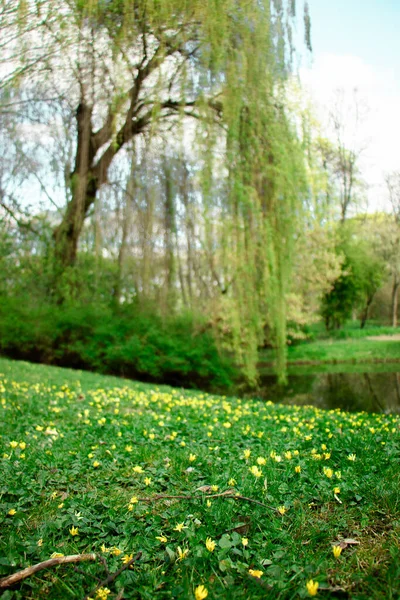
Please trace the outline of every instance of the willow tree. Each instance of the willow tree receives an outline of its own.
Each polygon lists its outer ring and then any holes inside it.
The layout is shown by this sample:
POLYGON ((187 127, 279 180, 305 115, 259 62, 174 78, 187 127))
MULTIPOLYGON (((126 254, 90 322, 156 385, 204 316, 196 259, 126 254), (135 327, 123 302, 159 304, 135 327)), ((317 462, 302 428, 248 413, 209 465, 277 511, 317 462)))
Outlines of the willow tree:
MULTIPOLYGON (((194 134, 204 151, 203 191, 206 199, 215 175, 229 172, 227 202, 221 245, 230 252, 225 254, 232 283, 229 312, 235 347, 250 379, 255 379, 256 348, 263 342, 266 326, 270 330, 277 347, 279 368, 283 369, 286 332, 285 292, 290 268, 292 243, 299 217, 303 177, 301 155, 293 125, 285 111, 284 84, 292 59, 292 24, 296 16, 296 0, 206 0, 22 0, 15 2, 0 0, 3 34, 12 33, 7 60, 10 67, 4 83, 28 87, 34 85, 46 95, 55 95, 72 109, 75 122, 75 157, 69 176, 69 191, 63 218, 54 231, 54 252, 60 273, 75 263, 82 228, 100 188, 105 185, 111 165, 136 136, 166 136, 192 144, 194 134), (188 123, 192 118, 199 123, 195 133, 188 123)), ((307 43, 309 47, 310 22, 306 3, 304 17, 307 43)))

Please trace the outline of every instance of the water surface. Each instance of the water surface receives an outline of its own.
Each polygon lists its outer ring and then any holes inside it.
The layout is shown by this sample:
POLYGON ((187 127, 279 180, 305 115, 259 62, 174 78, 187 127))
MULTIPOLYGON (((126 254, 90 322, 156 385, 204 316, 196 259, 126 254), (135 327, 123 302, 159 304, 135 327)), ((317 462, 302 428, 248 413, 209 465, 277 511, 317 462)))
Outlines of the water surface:
POLYGON ((257 395, 266 400, 294 405, 311 405, 327 409, 339 408, 349 411, 364 411, 378 413, 400 413, 400 369, 399 364, 390 365, 386 364, 372 365, 325 365, 301 367, 295 367, 289 370, 288 384, 284 386, 278 384, 276 376, 264 371, 261 376, 261 392, 257 395))

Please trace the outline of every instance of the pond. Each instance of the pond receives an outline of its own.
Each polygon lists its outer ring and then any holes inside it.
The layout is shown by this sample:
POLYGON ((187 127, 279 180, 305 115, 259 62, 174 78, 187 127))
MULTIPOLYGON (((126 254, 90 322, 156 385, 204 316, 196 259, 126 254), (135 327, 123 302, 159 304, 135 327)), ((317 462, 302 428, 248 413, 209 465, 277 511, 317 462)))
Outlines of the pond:
POLYGON ((378 413, 400 413, 400 364, 385 364, 375 365, 324 365, 303 367, 295 367, 289 370, 288 382, 286 386, 279 385, 275 376, 266 370, 261 372, 261 389, 256 396, 266 400, 294 405, 311 405, 326 409, 340 408, 344 410, 353 412, 364 411, 378 413))

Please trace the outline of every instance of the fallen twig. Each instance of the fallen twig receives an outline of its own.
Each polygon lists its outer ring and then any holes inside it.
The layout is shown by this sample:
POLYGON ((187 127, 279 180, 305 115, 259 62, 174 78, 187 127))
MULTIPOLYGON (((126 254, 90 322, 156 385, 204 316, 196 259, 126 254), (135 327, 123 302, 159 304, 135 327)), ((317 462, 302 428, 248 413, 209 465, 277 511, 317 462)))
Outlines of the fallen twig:
POLYGON ((142 555, 142 553, 140 550, 131 560, 126 563, 122 565, 122 567, 115 572, 110 574, 107 578, 100 582, 89 594, 84 597, 84 600, 86 600, 96 593, 98 589, 106 586, 113 582, 122 572, 129 568, 132 564, 140 559, 142 555))
MULTIPOLYGON (((275 508, 265 504, 257 500, 239 495, 237 493, 234 489, 230 489, 218 494, 208 494, 205 496, 207 499, 214 498, 226 497, 234 500, 243 501, 256 504, 262 506, 271 510, 276 510, 275 508)), ((158 494, 152 497, 142 498, 138 500, 145 502, 149 502, 166 499, 178 499, 191 500, 200 497, 192 494, 190 495, 168 495, 158 494)))
POLYGON ((90 560, 96 560, 96 554, 91 553, 87 554, 71 555, 54 558, 49 559, 26 568, 4 578, 0 579, 0 588, 6 588, 28 577, 41 570, 61 564, 80 562, 90 560))
POLYGON ((107 576, 110 574, 108 568, 107 562, 103 555, 99 555, 101 554, 97 555, 97 556, 99 560, 103 565, 105 572, 107 576))

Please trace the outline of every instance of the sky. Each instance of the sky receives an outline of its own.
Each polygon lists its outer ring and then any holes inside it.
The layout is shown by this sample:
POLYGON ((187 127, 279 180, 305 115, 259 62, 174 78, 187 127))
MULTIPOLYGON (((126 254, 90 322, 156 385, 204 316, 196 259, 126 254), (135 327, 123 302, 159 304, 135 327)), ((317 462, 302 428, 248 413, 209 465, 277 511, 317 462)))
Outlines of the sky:
POLYGON ((347 108, 345 120, 349 144, 355 144, 361 149, 360 164, 362 175, 368 186, 368 200, 369 210, 388 208, 384 179, 385 172, 400 170, 400 0, 309 0, 311 20, 312 55, 307 57, 303 51, 300 68, 300 79, 315 103, 318 118, 326 125, 329 107, 333 106, 335 90, 342 88, 347 108), (357 97, 368 108, 356 132, 354 127, 353 88, 357 88, 357 97))

